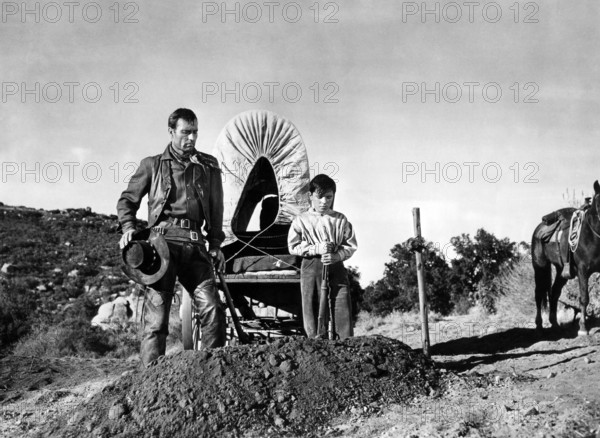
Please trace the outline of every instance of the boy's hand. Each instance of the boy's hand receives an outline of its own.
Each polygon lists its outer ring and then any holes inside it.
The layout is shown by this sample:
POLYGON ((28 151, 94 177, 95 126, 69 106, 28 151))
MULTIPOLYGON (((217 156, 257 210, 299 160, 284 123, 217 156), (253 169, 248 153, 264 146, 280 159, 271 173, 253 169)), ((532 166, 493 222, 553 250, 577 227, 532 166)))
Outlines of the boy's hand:
POLYGON ((333 251, 333 243, 331 242, 321 242, 315 245, 315 249, 317 254, 322 255, 330 253, 333 251))
POLYGON ((328 265, 336 263, 341 261, 341 256, 337 253, 328 253, 323 255, 322 254, 321 260, 324 265, 328 265))

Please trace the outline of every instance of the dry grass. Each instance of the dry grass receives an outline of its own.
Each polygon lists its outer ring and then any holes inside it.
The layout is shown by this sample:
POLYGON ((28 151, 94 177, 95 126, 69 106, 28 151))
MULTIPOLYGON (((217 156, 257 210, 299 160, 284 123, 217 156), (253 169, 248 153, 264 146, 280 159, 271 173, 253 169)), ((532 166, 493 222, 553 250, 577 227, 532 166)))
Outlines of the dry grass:
POLYGON ((133 323, 125 325, 117 330, 110 330, 104 331, 98 327, 92 327, 86 319, 79 320, 69 319, 60 324, 38 324, 30 334, 19 340, 15 346, 13 353, 19 356, 52 357, 60 357, 71 356, 97 358, 102 356, 120 358, 126 358, 135 354, 137 349, 137 325, 133 323))
MULTIPOLYGON (((535 314, 534 286, 533 271, 530 262, 523 261, 501 274, 497 279, 501 296, 496 301, 497 314, 490 315, 480 306, 471 307, 466 314, 445 317, 429 312, 429 328, 431 345, 457 338, 482 335, 481 327, 496 328, 508 328, 518 326, 522 327, 533 326, 535 314)), ((381 335, 398 339, 414 348, 421 347, 421 323, 419 313, 415 312, 406 313, 394 312, 384 317, 372 316, 365 312, 360 312, 355 329, 355 335, 381 335)))
MULTIPOLYGON (((536 311, 535 294, 535 284, 533 267, 529 258, 525 258, 510 269, 506 270, 496 279, 501 293, 496 302, 497 313, 490 318, 497 322, 506 321, 518 321, 519 325, 523 327, 533 325, 536 311)), ((568 281, 561 294, 558 307, 558 315, 559 323, 566 323, 572 321, 574 313, 570 306, 579 307, 579 288, 577 279, 568 281), (565 307, 562 302, 569 305, 565 307)), ((600 274, 593 274, 590 279, 589 286, 590 303, 588 307, 588 314, 600 316, 600 274)), ((543 321, 548 321, 547 309, 543 309, 543 321)), ((553 276, 556 274, 553 268, 553 276)))
MULTIPOLYGON (((21 356, 50 357, 60 357, 71 356, 95 358, 101 357, 124 358, 130 359, 138 356, 141 337, 141 322, 140 315, 144 300, 140 300, 134 310, 134 316, 130 321, 118 324, 113 328, 106 330, 91 325, 87 318, 82 315, 76 319, 72 317, 55 324, 39 322, 28 335, 20 339, 14 347, 13 354, 21 356)), ((179 299, 172 304, 169 325, 169 335, 167 341, 167 348, 170 354, 182 349, 181 332, 181 321, 179 315, 179 299)))
MULTIPOLYGON (((429 318, 430 345, 466 337, 481 336, 496 331, 519 327, 535 329, 535 319, 536 307, 534 294, 535 284, 532 263, 526 258, 502 273, 496 280, 499 292, 496 302, 496 314, 489 314, 479 306, 472 307, 466 314, 443 317, 430 313, 429 318)), ((384 317, 373 316, 365 312, 359 314, 355 328, 355 336, 381 335, 400 340, 413 348, 421 348, 421 322, 418 312, 401 313, 396 311, 384 317)), ((594 273, 590 281, 590 305, 587 312, 598 316, 600 312, 599 275, 594 273)), ((579 294, 577 280, 571 280, 564 289, 560 300, 578 306, 579 294)), ((565 324, 573 321, 574 311, 559 303, 558 316, 559 323, 565 324)), ((544 325, 549 327, 547 310, 543 313, 544 325)))
POLYGON ((534 319, 536 306, 535 301, 535 285, 533 268, 531 262, 528 258, 524 258, 511 268, 501 273, 496 280, 499 286, 500 295, 496 302, 497 317, 507 316, 519 319, 534 319))
MULTIPOLYGON (((421 320, 418 312, 408 312, 404 313, 395 311, 385 316, 374 316, 364 311, 359 313, 354 331, 354 336, 359 336, 380 335, 399 340, 414 348, 420 346, 421 340, 421 320)), ((445 319, 434 312, 429 312, 428 319, 430 325, 445 319)))

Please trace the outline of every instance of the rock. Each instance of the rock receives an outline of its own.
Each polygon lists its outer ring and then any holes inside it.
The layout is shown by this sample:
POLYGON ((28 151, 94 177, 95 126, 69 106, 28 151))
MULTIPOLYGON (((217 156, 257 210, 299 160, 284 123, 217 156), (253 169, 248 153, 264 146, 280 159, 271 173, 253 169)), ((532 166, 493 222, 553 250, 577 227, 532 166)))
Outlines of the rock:
POLYGON ((279 360, 275 354, 270 354, 268 360, 270 365, 276 367, 274 366, 278 366, 280 362, 279 361, 279 360))
POLYGON ((315 349, 314 348, 311 344, 305 344, 304 346, 304 350, 308 353, 313 353, 315 349))
POLYGON ((73 270, 68 273, 68 277, 77 277, 79 273, 80 272, 76 269, 73 270))
POLYGON ((78 411, 68 419, 68 424, 77 424, 81 422, 84 417, 82 412, 80 411, 78 411))
POLYGON ((0 272, 4 273, 5 274, 10 274, 15 272, 16 270, 15 266, 13 264, 9 263, 5 263, 0 270, 0 272))
POLYGON ((63 244, 68 247, 72 246, 71 242, 68 241, 63 244))
POLYGON ((285 360, 285 361, 281 363, 279 367, 284 373, 288 373, 292 371, 294 368, 295 367, 293 362, 290 360, 285 360))
POLYGON ((120 325, 127 323, 133 315, 133 310, 131 309, 129 301, 123 297, 117 297, 115 300, 101 305, 96 316, 91 321, 92 326, 98 326, 105 330, 118 327, 120 325))
POLYGON ((556 375, 556 372, 551 372, 545 377, 548 379, 550 379, 556 377, 557 373, 556 375))
POLYGON ((200 351, 198 354, 198 359, 201 361, 205 361, 211 358, 211 353, 207 351, 200 351))
POLYGON ((538 415, 539 413, 537 407, 533 406, 523 412, 523 416, 527 417, 528 416, 538 415))
POLYGON ((109 410, 108 416, 110 420, 116 420, 120 418, 126 414, 126 408, 124 404, 122 403, 116 403, 116 404, 112 406, 109 410))
POLYGON ((585 363, 588 364, 592 363, 592 361, 589 357, 585 357, 584 360, 585 363))

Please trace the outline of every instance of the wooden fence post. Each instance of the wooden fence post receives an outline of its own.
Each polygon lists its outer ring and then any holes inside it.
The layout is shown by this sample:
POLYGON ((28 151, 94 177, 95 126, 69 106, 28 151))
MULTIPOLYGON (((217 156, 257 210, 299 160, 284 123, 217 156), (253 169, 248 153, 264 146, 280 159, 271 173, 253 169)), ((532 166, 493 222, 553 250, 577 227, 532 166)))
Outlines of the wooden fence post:
MULTIPOLYGON (((421 247, 415 252, 417 269, 417 276, 419 293, 420 315, 421 319, 422 339, 423 352, 426 357, 430 358, 430 342, 428 326, 428 307, 427 300, 424 277, 424 269, 422 261, 421 247)), ((415 237, 420 241, 421 237, 420 209, 417 207, 412 210, 413 214, 414 230, 415 237)))

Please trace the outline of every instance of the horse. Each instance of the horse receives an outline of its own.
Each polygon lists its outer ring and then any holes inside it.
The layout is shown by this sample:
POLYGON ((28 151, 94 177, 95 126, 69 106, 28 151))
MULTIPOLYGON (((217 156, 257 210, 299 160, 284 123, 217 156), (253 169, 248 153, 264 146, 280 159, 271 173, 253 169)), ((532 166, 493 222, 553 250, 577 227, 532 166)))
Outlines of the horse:
MULTIPOLYGON (((568 230, 562 233, 559 242, 553 241, 543 242, 540 237, 541 232, 546 225, 542 221, 533 232, 531 251, 535 282, 535 296, 537 311, 535 321, 537 330, 542 331, 542 322, 541 309, 549 300, 549 320, 553 329, 559 328, 556 316, 557 310, 557 304, 563 287, 569 279, 563 277, 564 262, 570 249, 568 242, 568 230), (555 265, 556 275, 552 284, 552 265, 555 265)), ((594 195, 591 205, 585 212, 581 227, 578 246, 575 251, 570 253, 571 261, 571 270, 567 276, 577 276, 579 284, 580 296, 580 315, 578 336, 589 335, 586 323, 586 309, 589 302, 588 280, 591 274, 600 272, 600 186, 597 180, 593 184, 594 195)))

